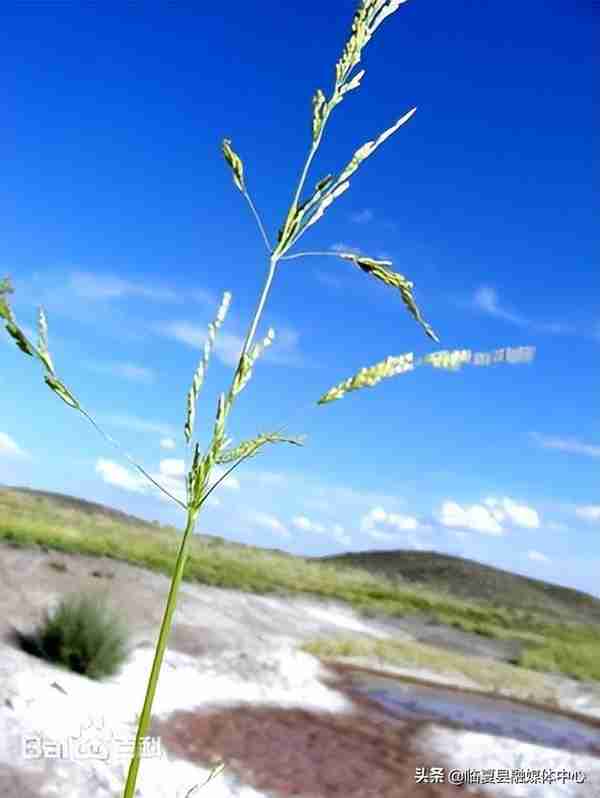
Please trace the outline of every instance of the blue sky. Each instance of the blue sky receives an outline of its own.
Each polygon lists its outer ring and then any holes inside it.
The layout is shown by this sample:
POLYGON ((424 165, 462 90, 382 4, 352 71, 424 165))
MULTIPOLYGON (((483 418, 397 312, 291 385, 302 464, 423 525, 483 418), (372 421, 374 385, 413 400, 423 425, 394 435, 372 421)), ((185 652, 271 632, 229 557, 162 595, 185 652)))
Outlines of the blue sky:
MULTIPOLYGON (((416 104, 418 113, 354 173, 351 186, 293 251, 350 249, 389 260, 414 283, 417 303, 442 340, 437 347, 408 314, 397 293, 337 257, 307 257, 281 263, 260 329, 261 337, 272 324, 277 336, 231 414, 230 433, 236 441, 285 423, 290 433, 307 435, 306 447, 272 446, 240 468, 203 509, 198 531, 309 556, 368 549, 436 549, 600 595, 600 368, 600 277, 592 189, 594 33, 598 25, 589 4, 554 2, 452 5, 411 0, 382 24, 363 54, 363 85, 334 110, 307 187, 329 172, 339 172, 359 146, 374 138, 416 104), (532 362, 444 372, 424 367, 322 406, 315 402, 331 386, 389 355, 459 348, 481 351, 520 346, 536 347, 532 362)), ((267 254, 248 206, 235 188, 219 147, 226 136, 243 159, 248 188, 272 239, 283 221, 310 145, 311 97, 320 86, 328 96, 356 4, 351 1, 287 3, 254 0, 224 7, 116 4, 15 4, 4 16, 2 154, 2 269, 17 288, 12 303, 21 324, 33 329, 37 305, 45 306, 56 370, 81 401, 144 467, 175 491, 181 486, 185 397, 210 322, 225 289, 233 293, 231 309, 219 336, 198 408, 197 428, 205 444, 219 391, 226 389, 265 275, 267 254)), ((76 494, 152 519, 182 525, 182 513, 145 485, 91 427, 45 388, 38 364, 27 360, 6 337, 0 344, 0 482, 76 494)))

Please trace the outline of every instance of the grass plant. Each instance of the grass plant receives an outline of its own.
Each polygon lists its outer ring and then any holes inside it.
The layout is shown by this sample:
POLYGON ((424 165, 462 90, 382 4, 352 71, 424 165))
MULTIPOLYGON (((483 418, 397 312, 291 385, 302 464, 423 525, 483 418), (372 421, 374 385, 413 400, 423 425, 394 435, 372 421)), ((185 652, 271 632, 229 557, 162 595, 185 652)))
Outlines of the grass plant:
POLYGON ((110 608, 105 598, 98 595, 68 596, 62 599, 54 611, 46 612, 45 618, 33 633, 15 632, 22 649, 31 654, 90 678, 99 680, 114 675, 125 661, 128 653, 128 632, 118 614, 110 608))
MULTIPOLYGON (((135 746, 122 798, 133 798, 140 764, 141 744, 148 731, 156 688, 176 606, 179 588, 188 560, 193 533, 199 513, 206 499, 228 474, 268 444, 283 443, 302 445, 302 438, 285 436, 279 431, 264 432, 233 447, 227 435, 227 422, 238 397, 247 386, 257 362, 264 350, 274 342, 275 332, 270 328, 262 340, 256 341, 258 328, 277 270, 285 261, 306 256, 337 257, 398 292, 407 310, 431 341, 438 342, 438 337, 417 306, 413 293, 414 285, 407 277, 393 270, 391 261, 376 259, 348 252, 289 252, 304 234, 349 187, 352 176, 379 147, 414 116, 416 108, 410 108, 379 136, 359 147, 337 175, 329 174, 319 180, 306 199, 302 198, 309 171, 319 147, 332 111, 348 96, 360 87, 366 71, 359 68, 364 50, 384 21, 398 10, 405 0, 361 0, 353 18, 350 36, 335 67, 334 85, 329 97, 319 88, 313 96, 310 148, 276 241, 273 246, 248 191, 243 162, 228 138, 223 141, 222 150, 234 182, 254 216, 268 253, 267 273, 229 389, 219 395, 211 441, 204 451, 193 441, 196 406, 204 382, 215 337, 225 319, 232 295, 226 291, 210 329, 202 357, 193 376, 187 396, 183 430, 191 462, 186 478, 186 502, 176 498, 128 455, 123 454, 137 470, 186 512, 186 521, 173 568, 168 557, 173 551, 163 550, 157 559, 173 574, 138 727, 135 746), (227 465, 224 475, 211 482, 215 465, 227 465)), ((419 358, 410 352, 388 357, 335 384, 318 399, 318 404, 327 404, 340 399, 350 392, 375 385, 382 380, 412 371, 419 365, 455 370, 468 363, 478 366, 499 362, 519 362, 531 360, 535 351, 529 346, 513 349, 501 349, 491 353, 473 353, 469 350, 436 351, 419 358)), ((45 372, 44 379, 49 388, 68 405, 83 415, 112 444, 119 445, 103 431, 56 372, 48 347, 47 324, 43 309, 38 313, 38 345, 31 342, 18 325, 8 301, 13 286, 7 278, 0 282, 0 316, 4 318, 7 331, 25 354, 39 360, 45 372)), ((360 593, 358 586, 347 585, 346 597, 351 599, 360 593)), ((68 545, 88 546, 86 542, 73 530, 75 536, 68 545)), ((93 544, 108 554, 111 548, 98 538, 93 544)), ((269 580, 259 569, 251 581, 269 580)), ((60 543, 67 531, 63 528, 61 535, 55 534, 52 541, 60 543)), ((209 556, 214 565, 220 554, 213 550, 209 556)), ((221 762, 211 777, 224 768, 221 762)), ((219 573, 218 567, 214 566, 211 574, 219 573)), ((151 557, 147 548, 142 556, 151 557)), ((320 588, 325 595, 330 588, 320 588)), ((271 579, 282 581, 278 574, 271 579)))

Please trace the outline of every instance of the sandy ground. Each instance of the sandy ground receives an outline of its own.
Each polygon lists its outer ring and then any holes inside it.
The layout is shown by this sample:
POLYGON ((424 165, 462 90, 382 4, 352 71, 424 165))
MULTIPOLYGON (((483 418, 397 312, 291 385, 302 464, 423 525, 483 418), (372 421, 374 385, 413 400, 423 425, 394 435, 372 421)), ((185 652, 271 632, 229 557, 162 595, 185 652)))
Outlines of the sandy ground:
MULTIPOLYGON (((169 586, 168 577, 112 560, 0 545, 0 797, 5 798, 120 798, 128 763, 127 748, 135 731, 135 715, 140 711, 158 629, 169 586), (117 677, 98 683, 32 658, 14 646, 10 634, 12 626, 27 632, 46 609, 66 593, 104 589, 134 631, 130 658, 117 677), (63 563, 62 572, 49 563, 63 563)), ((231 707, 276 707, 280 711, 330 713, 330 717, 351 717, 357 706, 348 693, 336 688, 335 673, 312 656, 297 650, 300 643, 313 638, 357 635, 399 639, 420 639, 479 655, 509 659, 512 645, 418 624, 413 620, 362 619, 341 603, 292 598, 254 596, 231 590, 184 584, 154 707, 154 717, 163 722, 191 709, 205 713, 231 707)), ((581 786, 573 776, 563 784, 484 784, 477 788, 490 795, 560 798, 600 795, 600 758, 484 733, 453 730, 441 723, 422 724, 413 739, 424 765, 463 768, 529 768, 583 772, 586 782, 581 786)), ((191 787, 204 781, 210 771, 188 754, 152 749, 152 742, 139 770, 139 798, 185 798, 191 787)), ((307 798, 327 798, 334 793, 274 792, 252 786, 251 774, 241 779, 244 768, 232 766, 199 792, 209 798, 261 798, 283 794, 307 798)), ((599 687, 553 678, 562 706, 600 719, 599 687)), ((387 669, 402 674, 467 688, 470 684, 425 670, 387 669)), ((396 798, 413 792, 370 792, 365 782, 364 798, 396 798)), ((443 794, 423 791, 416 785, 414 795, 443 794)))

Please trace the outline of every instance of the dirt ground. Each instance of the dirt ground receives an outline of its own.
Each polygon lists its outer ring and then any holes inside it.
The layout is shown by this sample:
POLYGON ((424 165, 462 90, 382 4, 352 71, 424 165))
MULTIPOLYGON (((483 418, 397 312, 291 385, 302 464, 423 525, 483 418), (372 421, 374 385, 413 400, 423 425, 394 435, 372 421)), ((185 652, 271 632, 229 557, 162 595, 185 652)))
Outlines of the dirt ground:
MULTIPOLYGON (((415 784, 415 768, 441 763, 439 755, 413 743, 424 740, 431 723, 393 719, 376 703, 353 690, 340 665, 330 684, 355 707, 351 715, 309 707, 247 705, 181 710, 153 721, 153 732, 160 735, 169 754, 190 763, 207 761, 209 754, 226 760, 231 771, 260 795, 305 798, 447 798, 463 794, 467 788, 443 784, 415 784)), ((507 661, 518 651, 514 642, 485 639, 451 628, 432 626, 415 619, 363 619, 341 602, 323 602, 306 598, 257 596, 220 588, 183 583, 168 650, 192 660, 208 656, 222 669, 249 685, 269 686, 271 664, 264 652, 316 638, 366 636, 422 641, 464 653, 507 661)), ((0 543, 0 653, 9 651, 12 628, 27 631, 40 620, 44 611, 65 594, 99 590, 119 609, 132 631, 132 648, 140 651, 153 649, 169 587, 168 577, 114 560, 0 543)), ((40 798, 58 794, 48 789, 56 774, 30 770, 25 777, 14 762, 10 766, 0 758, 0 795, 4 798, 40 798)), ((595 693, 591 686, 554 678, 554 684, 565 692, 573 706, 579 698, 581 708, 595 700, 600 708, 600 689, 595 693)), ((117 796, 119 792, 93 791, 86 781, 86 798, 117 796)), ((0 663, 0 705, 3 685, 11 676, 8 656, 5 672, 0 663)), ((415 672, 412 676, 430 678, 432 674, 415 672)), ((484 795, 470 788, 470 796, 484 795)), ((468 687, 457 680, 456 689, 468 687)))

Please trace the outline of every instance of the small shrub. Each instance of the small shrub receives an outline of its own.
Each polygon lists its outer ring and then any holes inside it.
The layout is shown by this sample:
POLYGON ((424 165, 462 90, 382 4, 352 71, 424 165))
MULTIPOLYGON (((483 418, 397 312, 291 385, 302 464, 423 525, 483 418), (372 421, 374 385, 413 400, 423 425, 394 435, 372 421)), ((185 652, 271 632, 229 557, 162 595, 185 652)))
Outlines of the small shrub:
POLYGON ((120 619, 98 596, 64 597, 54 612, 47 612, 44 621, 31 635, 16 633, 22 649, 31 654, 93 679, 100 679, 115 674, 127 657, 127 631, 120 619))

